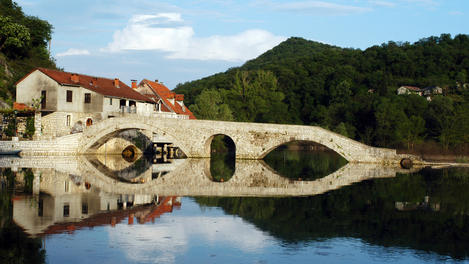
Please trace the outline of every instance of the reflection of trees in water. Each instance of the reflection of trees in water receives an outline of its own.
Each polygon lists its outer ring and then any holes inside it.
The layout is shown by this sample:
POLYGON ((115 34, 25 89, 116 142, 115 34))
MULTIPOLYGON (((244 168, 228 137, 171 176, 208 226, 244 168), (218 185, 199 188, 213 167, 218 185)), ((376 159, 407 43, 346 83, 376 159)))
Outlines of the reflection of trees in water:
MULTIPOLYGON (((45 250, 42 249, 42 244, 40 238, 29 238, 22 229, 15 224, 12 219, 13 215, 13 210, 12 199, 14 196, 15 176, 11 169, 3 169, 0 177, 2 185, 0 191, 0 255, 2 263, 45 263, 45 250)), ((25 172, 25 177, 28 177, 28 171, 25 172)))
POLYGON ((226 152, 224 153, 212 153, 210 160, 210 171, 213 181, 221 182, 225 182, 229 180, 233 175, 235 171, 235 165, 236 161, 235 158, 235 154, 231 152, 226 152))
POLYGON ((282 176, 293 179, 314 180, 324 177, 334 172, 339 169, 347 163, 345 159, 335 152, 330 150, 328 151, 321 150, 313 151, 304 151, 300 150, 294 151, 283 148, 278 148, 267 155, 264 160, 270 167, 278 172, 282 176))
POLYGON ((219 206, 227 213, 238 215, 244 219, 253 223, 261 229, 288 243, 294 243, 334 237, 357 237, 374 244, 385 246, 407 247, 418 250, 430 251, 460 259, 469 257, 469 194, 469 169, 446 169, 444 170, 424 170, 417 174, 399 176, 393 179, 380 179, 363 182, 324 194, 312 197, 280 198, 197 198, 196 201, 202 206, 219 206), (407 202, 420 205, 406 211, 398 210, 397 206, 398 202, 407 202))

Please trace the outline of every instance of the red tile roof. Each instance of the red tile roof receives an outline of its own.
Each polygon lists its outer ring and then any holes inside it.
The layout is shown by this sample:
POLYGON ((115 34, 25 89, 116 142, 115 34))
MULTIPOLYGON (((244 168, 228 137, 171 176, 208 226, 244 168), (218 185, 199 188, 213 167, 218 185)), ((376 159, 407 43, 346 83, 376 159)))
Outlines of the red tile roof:
POLYGON ((412 86, 402 86, 408 89, 409 90, 417 92, 420 92, 422 89, 418 87, 412 86))
POLYGON ((27 104, 14 102, 13 104, 13 108, 14 110, 23 111, 34 111, 34 108, 31 107, 26 105, 27 104))
POLYGON ((144 79, 141 83, 147 84, 153 91, 163 102, 162 111, 171 112, 182 115, 188 115, 190 119, 196 119, 192 113, 186 105, 183 110, 182 106, 178 103, 176 101, 173 105, 168 99, 173 99, 178 100, 182 99, 183 101, 184 96, 182 95, 176 94, 167 88, 167 87, 160 83, 151 81, 144 79))
POLYGON ((17 82, 17 84, 27 77, 34 71, 38 70, 51 78, 60 84, 66 86, 80 86, 87 89, 103 95, 107 96, 130 99, 140 101, 149 102, 153 102, 146 97, 137 92, 121 81, 117 79, 112 79, 97 77, 54 70, 43 68, 37 68, 17 82), (118 88, 113 84, 118 83, 118 88))

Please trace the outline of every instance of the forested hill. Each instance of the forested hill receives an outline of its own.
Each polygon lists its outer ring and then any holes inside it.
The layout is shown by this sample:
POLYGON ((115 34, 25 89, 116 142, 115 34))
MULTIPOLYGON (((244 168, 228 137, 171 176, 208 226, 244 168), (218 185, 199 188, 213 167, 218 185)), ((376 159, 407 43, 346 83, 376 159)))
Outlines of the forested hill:
POLYGON ((37 67, 45 67, 55 69, 56 66, 48 51, 48 42, 51 38, 52 30, 53 26, 46 21, 33 16, 25 15, 20 6, 11 0, 0 0, 0 99, 11 103, 15 95, 15 90, 14 83, 34 68, 37 67))
POLYGON ((453 38, 448 33, 437 37, 424 38, 415 43, 390 42, 363 50, 342 48, 299 38, 290 38, 257 58, 247 62, 242 66, 199 80, 178 85, 174 91, 185 94, 185 101, 199 118, 257 122, 267 122, 318 125, 335 131, 368 144, 391 147, 404 146, 410 147, 416 143, 427 141, 439 142, 446 147, 460 143, 469 143, 469 87, 468 83, 469 63, 469 35, 458 35, 453 38), (397 95, 396 90, 403 85, 421 87, 438 86, 443 88, 443 94, 432 96, 430 102, 424 97, 416 95, 397 95))

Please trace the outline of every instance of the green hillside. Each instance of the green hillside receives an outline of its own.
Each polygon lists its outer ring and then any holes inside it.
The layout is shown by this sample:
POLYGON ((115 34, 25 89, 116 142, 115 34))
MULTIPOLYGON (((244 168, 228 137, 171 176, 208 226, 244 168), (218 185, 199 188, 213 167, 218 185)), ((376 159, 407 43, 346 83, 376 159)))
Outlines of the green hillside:
POLYGON ((46 21, 33 16, 29 16, 24 14, 20 6, 10 0, 0 0, 0 99, 7 102, 11 103, 15 95, 15 90, 14 83, 34 68, 39 67, 56 68, 55 62, 50 56, 48 49, 48 42, 51 38, 53 26, 46 21))
POLYGON ((439 37, 424 38, 415 43, 390 42, 363 50, 342 48, 299 38, 290 38, 257 58, 247 62, 242 66, 199 80, 178 85, 174 91, 184 94, 188 104, 198 118, 222 119, 240 121, 318 125, 335 131, 368 144, 391 147, 409 147, 424 141, 434 141, 446 148, 469 142, 469 87, 468 83, 469 63, 469 35, 459 35, 452 37, 448 34, 443 34, 439 37), (404 85, 417 86, 423 88, 430 86, 439 86, 443 88, 443 95, 432 96, 430 102, 424 97, 416 95, 396 95, 397 88, 404 85))

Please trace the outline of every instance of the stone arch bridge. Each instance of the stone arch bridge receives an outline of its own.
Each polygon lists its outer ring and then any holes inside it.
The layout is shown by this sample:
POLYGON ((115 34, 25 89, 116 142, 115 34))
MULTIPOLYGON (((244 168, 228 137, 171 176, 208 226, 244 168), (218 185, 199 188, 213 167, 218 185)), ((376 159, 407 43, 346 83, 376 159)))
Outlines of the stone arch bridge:
POLYGON ((98 147, 118 132, 133 129, 139 129, 153 141, 171 142, 178 147, 190 158, 201 158, 210 157, 210 145, 213 137, 219 134, 229 136, 233 141, 236 148, 236 159, 262 159, 271 151, 281 145, 293 141, 309 141, 321 144, 333 150, 350 162, 381 163, 398 163, 404 158, 417 159, 406 155, 396 154, 396 150, 371 147, 336 133, 314 126, 286 125, 274 124, 252 123, 199 120, 182 120, 132 116, 134 117, 119 117, 106 119, 87 128, 77 140, 78 146, 76 151, 80 154, 86 154, 92 149, 98 147))

